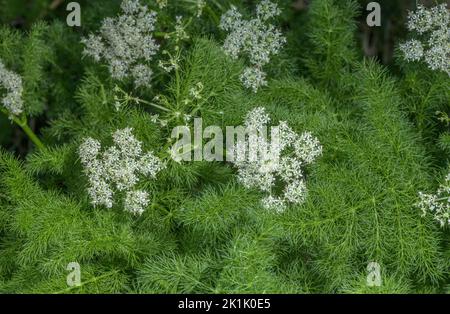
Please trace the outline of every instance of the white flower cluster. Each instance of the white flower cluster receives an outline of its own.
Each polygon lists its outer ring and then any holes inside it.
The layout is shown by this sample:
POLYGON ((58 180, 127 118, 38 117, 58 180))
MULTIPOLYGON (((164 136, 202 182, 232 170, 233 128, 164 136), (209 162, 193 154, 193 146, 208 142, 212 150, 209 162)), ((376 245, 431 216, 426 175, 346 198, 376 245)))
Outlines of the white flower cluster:
POLYGON ((443 227, 448 224, 450 226, 450 172, 446 177, 444 183, 440 185, 438 189, 436 194, 427 194, 419 191, 419 195, 420 201, 416 204, 422 211, 422 216, 425 216, 427 213, 431 213, 436 221, 439 222, 441 227, 443 227))
POLYGON ((200 18, 206 5, 206 0, 197 0, 196 3, 196 10, 197 8, 196 17, 199 18, 200 18))
POLYGON ((98 34, 92 34, 82 40, 85 45, 84 54, 92 57, 98 62, 104 59, 108 65, 112 77, 119 80, 123 79, 127 77, 131 77, 137 87, 146 86, 150 84, 151 78, 153 73, 148 63, 152 60, 153 56, 157 53, 159 46, 154 39, 152 33, 155 29, 156 13, 148 10, 146 6, 140 5, 139 0, 124 0, 121 5, 123 14, 113 18, 107 18, 103 20, 102 25, 98 34))
POLYGON ((304 167, 314 162, 322 153, 322 147, 318 139, 313 136, 309 132, 305 132, 300 135, 293 131, 285 121, 281 121, 278 126, 272 128, 270 143, 267 134, 267 126, 271 120, 263 107, 257 107, 249 112, 246 117, 245 124, 247 131, 246 144, 240 144, 237 154, 242 154, 233 163, 238 169, 238 179, 246 188, 256 188, 269 194, 262 201, 264 207, 282 213, 288 204, 301 204, 306 200, 307 192, 304 173, 304 167), (242 151, 247 147, 251 156, 257 150, 257 157, 243 156, 242 151), (281 194, 277 197, 273 194, 281 194))
POLYGON ((23 111, 23 103, 22 96, 23 88, 22 81, 21 77, 17 74, 11 71, 7 70, 3 63, 2 63, 0 59, 0 93, 3 89, 6 91, 6 95, 2 99, 2 103, 5 108, 8 112, 11 117, 20 115, 23 111))
POLYGON ((94 206, 103 205, 108 208, 112 207, 114 203, 114 195, 115 191, 126 193, 124 203, 125 210, 129 211, 135 214, 141 214, 149 202, 149 196, 147 192, 135 189, 136 184, 139 182, 139 175, 155 178, 158 172, 164 168, 163 163, 155 156, 150 152, 144 154, 142 151, 142 143, 135 138, 132 133, 132 128, 126 128, 121 130, 117 130, 113 135, 113 139, 114 145, 102 152, 100 142, 91 138, 87 138, 82 144, 79 149, 80 158, 85 172, 88 177, 89 183, 88 193, 94 206))
POLYGON ((156 0, 157 3, 160 9, 162 9, 166 7, 168 2, 167 0, 156 0))
POLYGON ((234 7, 222 15, 219 27, 223 30, 229 32, 223 46, 226 53, 234 59, 238 58, 240 54, 247 56, 251 66, 246 68, 240 77, 245 87, 250 88, 256 93, 259 87, 267 85, 266 74, 262 71, 262 67, 266 64, 270 62, 270 56, 278 53, 282 46, 286 41, 279 30, 269 23, 270 19, 280 14, 280 11, 276 4, 268 0, 262 0, 256 10, 256 18, 249 20, 243 20, 240 12, 234 7))
POLYGON ((405 61, 416 61, 425 60, 430 69, 443 71, 450 75, 450 13, 445 4, 442 4, 428 9, 421 5, 418 5, 417 11, 409 13, 407 26, 410 31, 415 31, 422 39, 412 39, 400 45, 400 48, 404 54, 405 61))

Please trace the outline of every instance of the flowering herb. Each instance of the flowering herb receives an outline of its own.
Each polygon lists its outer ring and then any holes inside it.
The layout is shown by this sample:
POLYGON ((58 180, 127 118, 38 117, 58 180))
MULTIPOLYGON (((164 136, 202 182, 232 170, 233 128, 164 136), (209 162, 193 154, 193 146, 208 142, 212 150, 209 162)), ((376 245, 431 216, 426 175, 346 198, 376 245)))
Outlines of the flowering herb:
POLYGON ((426 216, 427 214, 431 214, 437 222, 439 222, 440 226, 443 227, 450 224, 450 172, 446 177, 444 182, 439 187, 436 194, 427 194, 419 191, 419 195, 420 201, 415 205, 422 210, 422 216, 426 216))
MULTIPOLYGON (((307 192, 304 173, 304 167, 313 163, 322 153, 322 147, 317 139, 308 132, 304 132, 300 135, 294 132, 285 121, 281 121, 276 128, 277 132, 272 134, 272 143, 270 143, 264 133, 271 119, 263 107, 257 107, 248 113, 245 120, 245 125, 249 133, 247 145, 248 143, 249 150, 258 151, 259 155, 254 158, 250 156, 240 156, 234 163, 238 170, 238 179, 246 188, 255 188, 270 194, 262 200, 263 207, 271 209, 282 213, 288 204, 301 204, 306 200, 307 192), (281 195, 274 195, 275 191, 281 184, 282 190, 281 195)), ((238 154, 242 154, 243 150, 242 146, 238 150, 238 154)))
POLYGON ((137 87, 149 86, 153 72, 149 64, 160 47, 156 42, 152 33, 155 29, 156 13, 149 11, 147 7, 140 4, 138 0, 124 0, 121 5, 123 13, 117 17, 104 19, 98 34, 90 34, 88 38, 84 38, 81 42, 85 45, 84 54, 93 58, 99 63, 102 59, 107 63, 112 77, 119 80, 131 77, 137 87))
POLYGON ((235 60, 241 55, 247 56, 250 66, 245 68, 241 76, 241 80, 244 86, 251 89, 256 93, 261 86, 267 85, 266 74, 262 69, 264 65, 270 62, 271 55, 276 55, 286 41, 279 30, 269 23, 271 19, 279 15, 280 11, 277 5, 268 0, 263 0, 258 5, 256 9, 256 18, 248 20, 244 20, 241 14, 234 6, 222 16, 219 27, 223 30, 229 32, 225 40, 223 47, 226 53, 235 60))
POLYGON ((3 88, 6 92, 5 96, 1 100, 2 104, 10 116, 11 117, 15 116, 19 116, 23 111, 23 103, 22 96, 23 90, 22 81, 21 77, 17 74, 11 71, 7 70, 3 63, 2 63, 0 59, 0 92, 3 88))
POLYGON ((418 39, 412 39, 400 45, 400 48, 404 55, 405 61, 419 61, 424 60, 430 69, 444 71, 450 76, 450 13, 445 4, 441 4, 430 9, 428 9, 421 5, 418 5, 417 11, 409 13, 407 26, 410 31, 414 31, 418 36, 418 39))
POLYGON ((114 145, 101 152, 101 144, 97 140, 90 138, 85 139, 79 149, 79 155, 85 172, 88 177, 89 183, 88 193, 94 206, 102 205, 108 208, 112 207, 114 203, 114 194, 122 192, 126 194, 124 202, 124 209, 135 214, 141 214, 149 202, 149 197, 148 192, 136 189, 136 186, 140 180, 140 175, 152 178, 155 178, 158 172, 164 168, 163 164, 160 160, 150 152, 144 154, 142 151, 142 143, 133 136, 131 128, 126 128, 121 130, 117 130, 113 135, 114 145))

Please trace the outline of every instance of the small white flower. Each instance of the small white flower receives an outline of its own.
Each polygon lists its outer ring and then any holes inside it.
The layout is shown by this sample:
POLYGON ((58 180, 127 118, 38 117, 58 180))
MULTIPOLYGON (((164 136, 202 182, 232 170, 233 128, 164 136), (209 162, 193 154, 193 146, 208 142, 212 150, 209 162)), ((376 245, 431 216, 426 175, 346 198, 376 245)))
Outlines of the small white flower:
POLYGON ((415 12, 409 12, 407 26, 409 30, 413 30, 421 34, 429 31, 435 28, 445 27, 449 22, 449 16, 446 4, 442 4, 428 9, 419 3, 415 12))
POLYGON ((158 173, 165 168, 165 166, 158 157, 154 156, 153 154, 149 152, 150 153, 144 154, 140 160, 139 167, 140 172, 145 176, 147 176, 151 178, 156 178, 157 173, 158 173))
POLYGON ((192 117, 192 115, 186 114, 184 114, 183 117, 184 122, 187 123, 191 121, 192 117))
POLYGON ((162 9, 167 6, 168 0, 156 0, 157 3, 160 9, 162 9))
POLYGON ((276 3, 273 3, 269 0, 262 0, 258 6, 257 7, 256 11, 257 15, 260 19, 264 21, 277 16, 281 14, 281 12, 276 3))
POLYGON ((124 13, 131 15, 139 12, 140 6, 138 1, 134 1, 126 0, 122 2, 121 7, 124 13))
POLYGON ((136 214, 142 213, 143 209, 148 203, 148 193, 136 190, 135 187, 139 182, 141 176, 155 178, 158 172, 162 170, 165 166, 160 160, 150 152, 143 154, 142 149, 142 143, 133 136, 131 127, 114 132, 113 137, 114 145, 101 152, 101 144, 96 140, 88 137, 81 145, 79 149, 80 159, 89 182, 88 192, 93 206, 102 205, 108 208, 112 207, 114 203, 114 197, 115 191, 126 193, 125 205, 125 209, 136 214))
POLYGON ((185 25, 183 25, 182 18, 182 16, 176 16, 175 33, 175 42, 177 43, 183 40, 189 39, 189 35, 187 33, 185 29, 185 25))
POLYGON ((306 200, 307 194, 307 189, 304 181, 302 180, 297 180, 293 182, 292 182, 285 187, 284 195, 285 199, 291 203, 296 204, 302 204, 306 200))
POLYGON ((153 75, 153 72, 151 68, 147 66, 142 64, 139 64, 132 68, 131 73, 131 74, 134 79, 135 84, 137 87, 144 86, 149 86, 153 75))
POLYGON ((23 89, 21 77, 17 74, 11 71, 7 70, 3 63, 2 63, 0 59, 0 95, 3 89, 6 93, 1 101, 4 107, 8 112, 11 118, 14 116, 18 116, 24 111, 23 106, 24 106, 22 98, 23 89))
POLYGON ((293 144, 296 156, 303 160, 307 164, 314 162, 316 158, 322 154, 322 147, 320 143, 317 138, 315 138, 312 134, 308 132, 304 132, 293 144))
POLYGON ((131 128, 125 128, 117 131, 113 133, 113 139, 116 146, 124 156, 128 157, 135 158, 139 157, 142 153, 141 142, 134 137, 132 133, 133 129, 131 128))
POLYGON ((405 43, 400 44, 400 49, 404 52, 404 56, 406 61, 419 61, 423 58, 424 52, 424 50, 421 42, 417 40, 413 39, 413 40, 408 41, 405 43))
POLYGON ((81 161, 84 164, 89 164, 95 161, 100 152, 101 146, 100 142, 96 140, 91 138, 87 138, 79 148, 79 153, 81 161))
POLYGON ((196 15, 197 18, 201 17, 201 16, 203 12, 203 10, 206 5, 206 1, 204 0, 197 0, 196 3, 197 12, 196 15))
POLYGON ((245 117, 244 125, 248 128, 255 129, 259 129, 264 126, 268 124, 271 120, 269 115, 266 111, 264 107, 256 107, 247 113, 245 117))
POLYGON ((171 159, 180 164, 183 159, 183 154, 181 148, 178 151, 174 145, 169 148, 168 147, 168 151, 171 157, 171 159))
POLYGON ((131 191, 127 192, 124 205, 125 209, 126 210, 136 215, 141 215, 144 211, 145 207, 147 207, 149 203, 148 194, 147 192, 139 190, 135 191, 131 191))
POLYGON ((229 32, 224 42, 223 47, 225 51, 231 58, 236 59, 240 55, 246 56, 252 67, 246 68, 241 76, 241 79, 245 87, 250 88, 255 92, 262 86, 266 85, 265 73, 262 71, 262 67, 266 64, 270 62, 270 56, 278 54, 286 40, 278 30, 268 23, 269 19, 280 14, 280 11, 275 3, 268 0, 263 0, 256 8, 257 17, 249 20, 243 20, 241 15, 234 6, 222 15, 219 27, 223 30, 229 32))
POLYGON ((241 81, 245 87, 251 89, 256 93, 260 87, 268 85, 267 84, 266 77, 266 73, 260 70, 259 68, 255 67, 246 67, 240 77, 241 81))
POLYGON ((88 189, 88 193, 91 197, 91 201, 94 206, 101 205, 105 206, 107 208, 111 208, 113 205, 113 192, 108 183, 100 177, 96 177, 91 174, 90 183, 91 185, 88 189))
POLYGON ((286 208, 286 205, 284 201, 278 198, 274 197, 270 195, 262 199, 262 203, 263 207, 269 210, 276 211, 274 212, 280 213, 284 212, 286 208))
POLYGON ((414 31, 418 34, 418 38, 410 40, 400 45, 400 49, 403 53, 406 61, 417 61, 424 60, 430 69, 434 70, 445 71, 450 77, 450 13, 445 4, 441 4, 430 9, 428 9, 421 5, 418 5, 417 11, 409 13, 407 26, 410 31, 414 31))
POLYGON ((97 62, 104 60, 108 65, 112 77, 119 80, 129 77, 133 78, 134 82, 137 87, 148 86, 152 73, 149 63, 157 52, 159 47, 152 34, 155 28, 156 18, 156 13, 149 11, 147 7, 140 4, 138 0, 124 0, 121 5, 123 14, 113 18, 105 18, 102 23, 101 27, 98 34, 91 34, 86 38, 82 39, 82 43, 86 46, 82 54, 90 56, 97 62))
POLYGON ((436 45, 432 46, 429 50, 425 52, 425 61, 428 65, 430 69, 435 70, 442 70, 447 71, 450 77, 450 47, 449 49, 450 41, 447 46, 443 45, 436 45))
POLYGON ((201 99, 202 97, 201 93, 204 87, 203 84, 204 83, 198 82, 195 86, 190 88, 189 91, 190 96, 194 99, 197 100, 201 99))
POLYGON ((288 156, 283 156, 280 160, 280 175, 284 181, 288 183, 293 182, 300 180, 302 180, 304 176, 303 169, 305 165, 304 161, 301 160, 301 159, 288 156))
POLYGON ((279 137, 277 142, 273 132, 270 140, 267 133, 270 118, 263 107, 257 107, 247 114, 244 122, 248 134, 244 143, 237 141, 237 155, 234 164, 237 168, 239 182, 247 188, 256 188, 261 191, 270 194, 261 201, 264 207, 279 212, 283 211, 288 204, 301 204, 305 202, 307 195, 307 190, 303 170, 305 166, 315 161, 322 153, 322 147, 317 139, 308 132, 299 135, 290 128, 284 120, 277 126, 279 137), (273 195, 274 190, 281 185, 284 189, 281 195, 273 195), (248 157, 245 148, 249 148, 248 157))
MULTIPOLYGON (((179 61, 178 59, 171 56, 170 55, 168 60, 159 60, 158 62, 158 66, 165 71, 165 72, 170 73, 173 71, 178 69, 179 67, 179 61)), ((168 54, 164 52, 166 52, 167 51, 163 51, 163 53, 163 54, 168 54)))
POLYGON ((429 214, 433 215, 434 220, 438 222, 442 228, 450 224, 450 172, 446 177, 444 182, 440 185, 436 193, 437 194, 427 194, 419 191, 419 201, 416 205, 422 212, 422 216, 425 216, 429 214))
POLYGON ((159 116, 158 114, 153 114, 155 115, 150 115, 150 120, 151 122, 156 124, 157 122, 158 124, 159 116))

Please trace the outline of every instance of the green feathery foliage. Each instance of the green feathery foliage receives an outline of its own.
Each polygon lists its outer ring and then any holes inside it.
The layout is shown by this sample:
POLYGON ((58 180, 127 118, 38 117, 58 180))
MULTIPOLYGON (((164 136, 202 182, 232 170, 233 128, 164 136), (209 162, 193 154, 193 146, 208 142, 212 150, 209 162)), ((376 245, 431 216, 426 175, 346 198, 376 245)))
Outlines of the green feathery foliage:
MULTIPOLYGON (((287 38, 285 46, 267 65, 267 84, 255 93, 242 85, 241 76, 247 62, 242 58, 234 59, 225 53, 222 45, 226 35, 218 26, 221 17, 234 3, 245 16, 254 16, 254 3, 238 1, 208 1, 198 18, 197 7, 190 1, 171 1, 161 10, 154 1, 140 1, 159 13, 155 35, 160 51, 151 62, 153 75, 151 87, 137 88, 129 80, 112 79, 107 65, 83 54, 81 40, 99 28, 102 20, 119 12, 120 0, 107 5, 82 0, 82 27, 73 29, 66 25, 64 7, 49 9, 50 1, 36 1, 27 13, 9 1, 0 1, 0 58, 7 68, 19 74, 23 81, 24 118, 43 143, 42 147, 31 148, 23 133, 15 128, 6 115, 0 119, 0 292, 5 293, 450 293, 450 252, 448 227, 441 229, 430 213, 423 216, 417 205, 420 191, 434 193, 447 172, 450 149, 450 105, 449 78, 446 73, 431 70, 421 63, 406 63, 398 50, 395 65, 384 66, 375 58, 364 58, 358 48, 356 20, 363 10, 356 1, 314 0, 303 11, 295 11, 288 1, 280 1, 282 23, 275 21, 287 38), (247 112, 262 105, 272 118, 272 125, 285 120, 298 135, 307 130, 320 140, 323 155, 306 168, 307 196, 305 203, 290 205, 282 214, 265 209, 261 203, 263 192, 245 187, 237 178, 237 169, 227 161, 176 161, 171 158, 172 127, 187 125, 192 130, 192 118, 202 117, 203 127, 214 125, 221 127, 243 125, 247 112), (165 166, 154 178, 142 177, 135 187, 148 193, 148 203, 140 216, 123 211, 123 202, 119 201, 109 206, 93 205, 90 184, 80 147, 89 138, 97 140, 105 150, 113 145, 112 133, 132 127, 133 135, 142 144, 142 152, 152 152, 165 166), (176 69, 167 73, 157 66, 159 60, 168 60, 161 50, 180 54, 176 69), (81 272, 81 286, 68 286, 66 280, 70 262, 79 263, 81 272), (373 261, 381 267, 381 286, 367 285, 368 265, 373 261), (183 27, 189 37, 177 42, 173 34, 176 15, 183 15, 188 24, 183 27), (13 29, 11 22, 21 14, 26 20, 21 29, 13 29), (197 87, 200 97, 193 97, 197 87)), ((117 191, 122 198, 126 191, 117 191)))

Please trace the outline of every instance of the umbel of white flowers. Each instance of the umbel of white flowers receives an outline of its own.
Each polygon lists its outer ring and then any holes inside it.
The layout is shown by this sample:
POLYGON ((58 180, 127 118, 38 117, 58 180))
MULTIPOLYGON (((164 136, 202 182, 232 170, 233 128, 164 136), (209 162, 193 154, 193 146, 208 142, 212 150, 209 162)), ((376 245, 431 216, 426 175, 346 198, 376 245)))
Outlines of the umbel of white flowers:
POLYGON ((300 135, 293 131, 284 120, 279 122, 278 129, 278 134, 276 142, 273 138, 270 146, 264 131, 271 120, 263 107, 257 107, 249 112, 246 116, 245 125, 248 130, 253 130, 252 134, 260 134, 257 136, 252 136, 248 137, 248 147, 257 148, 258 152, 263 152, 267 147, 271 147, 270 152, 266 151, 257 158, 252 159, 242 158, 234 162, 238 170, 238 179, 246 188, 256 188, 268 194, 262 201, 263 207, 280 212, 284 211, 288 204, 301 204, 306 200, 307 192, 304 173, 304 167, 314 162, 322 153, 322 147, 318 139, 313 136, 309 132, 305 132, 300 135), (281 195, 275 196, 273 191, 280 187, 282 190, 281 195))
POLYGON ((239 55, 244 55, 248 60, 250 66, 245 68, 241 76, 241 80, 246 88, 250 88, 256 93, 259 87, 267 85, 266 74, 262 69, 263 66, 270 62, 270 56, 278 54, 279 50, 286 41, 282 35, 269 21, 280 14, 280 11, 276 4, 268 0, 263 0, 258 5, 256 9, 256 18, 248 20, 244 20, 241 15, 234 6, 224 14, 222 15, 219 27, 223 30, 229 32, 225 40, 223 47, 226 53, 234 59, 238 59, 239 55))
POLYGON ((443 227, 450 224, 450 172, 446 177, 444 182, 439 187, 436 194, 427 194, 419 191, 419 195, 420 201, 415 205, 422 210, 422 217, 428 214, 432 214, 435 220, 443 227))
POLYGON ((102 23, 101 27, 98 34, 91 34, 86 38, 82 39, 82 43, 86 46, 82 54, 93 57, 96 62, 103 60, 107 63, 112 77, 116 79, 121 80, 128 77, 132 78, 136 87, 146 86, 150 84, 152 73, 149 63, 158 50, 159 46, 154 39, 152 33, 155 29, 156 13, 148 10, 147 6, 141 5, 138 0, 124 0, 121 5, 123 14, 113 18, 105 18, 102 23))
POLYGON ((123 201, 125 210, 137 214, 141 214, 149 203, 149 193, 135 188, 140 179, 139 175, 155 178, 158 172, 164 168, 164 164, 150 152, 144 154, 142 151, 142 143, 135 138, 132 133, 132 128, 126 128, 121 130, 117 130, 113 135, 113 139, 114 145, 102 152, 100 142, 94 139, 90 138, 85 139, 79 149, 79 154, 84 171, 88 178, 89 184, 88 192, 93 206, 102 205, 108 208, 112 207, 114 203, 114 192, 125 193, 125 198, 123 201))
POLYGON ((17 74, 11 71, 8 71, 0 59, 0 96, 3 90, 6 92, 1 102, 11 117, 20 115, 23 111, 23 103, 22 96, 23 90, 22 81, 21 77, 17 74))
POLYGON ((415 32, 418 36, 416 39, 412 39, 400 45, 400 48, 404 54, 405 61, 419 61, 424 60, 430 69, 444 71, 450 76, 450 13, 445 4, 442 4, 428 9, 420 4, 415 12, 410 12, 408 18, 408 29, 415 32))

